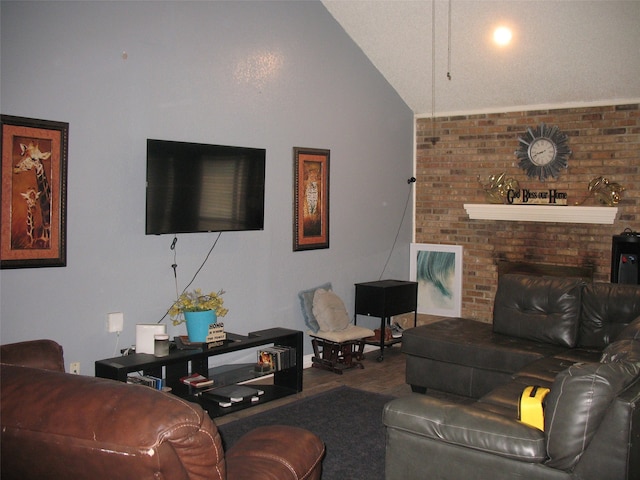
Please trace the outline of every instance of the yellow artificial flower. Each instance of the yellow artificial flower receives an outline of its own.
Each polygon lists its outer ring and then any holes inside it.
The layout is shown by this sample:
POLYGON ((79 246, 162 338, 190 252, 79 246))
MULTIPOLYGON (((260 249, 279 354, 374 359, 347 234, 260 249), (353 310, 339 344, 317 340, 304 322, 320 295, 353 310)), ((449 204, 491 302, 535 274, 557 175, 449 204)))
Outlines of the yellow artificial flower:
POLYGON ((174 325, 178 325, 184 322, 184 319, 179 317, 186 312, 197 312, 213 310, 218 317, 223 317, 229 312, 223 305, 224 301, 222 297, 225 291, 221 289, 217 292, 211 292, 203 295, 201 289, 196 289, 192 292, 183 292, 174 303, 169 310, 169 314, 171 317, 174 325))

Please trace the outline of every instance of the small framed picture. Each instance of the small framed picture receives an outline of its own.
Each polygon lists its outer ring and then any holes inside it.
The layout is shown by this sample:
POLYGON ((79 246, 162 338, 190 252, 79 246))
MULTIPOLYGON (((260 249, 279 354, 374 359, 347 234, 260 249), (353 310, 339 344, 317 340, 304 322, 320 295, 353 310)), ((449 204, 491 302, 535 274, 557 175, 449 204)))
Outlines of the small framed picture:
POLYGON ((422 244, 412 243, 410 247, 411 256, 410 263, 410 278, 418 283, 418 296, 417 307, 419 313, 452 317, 460 317, 462 302, 462 281, 463 271, 462 267, 463 247, 459 246, 434 244, 422 244))
POLYGON ((329 248, 329 166, 330 150, 294 147, 294 194, 293 251, 329 248))
POLYGON ((68 123, 1 115, 2 184, 1 195, 0 268, 57 267, 66 265, 66 215, 68 123))

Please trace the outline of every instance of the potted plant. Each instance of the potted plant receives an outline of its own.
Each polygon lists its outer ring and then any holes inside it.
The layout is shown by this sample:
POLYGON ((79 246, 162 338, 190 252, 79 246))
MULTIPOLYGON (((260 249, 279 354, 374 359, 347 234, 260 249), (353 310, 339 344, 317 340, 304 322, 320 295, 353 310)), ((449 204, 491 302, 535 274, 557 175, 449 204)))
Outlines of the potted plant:
POLYGON ((223 317, 228 313, 228 309, 224 308, 224 301, 222 296, 226 291, 211 292, 207 294, 203 294, 201 289, 196 289, 191 292, 183 292, 174 303, 169 310, 169 314, 171 317, 174 325, 178 325, 186 321, 188 337, 191 342, 205 342, 208 333, 209 325, 217 322, 217 317, 223 317))

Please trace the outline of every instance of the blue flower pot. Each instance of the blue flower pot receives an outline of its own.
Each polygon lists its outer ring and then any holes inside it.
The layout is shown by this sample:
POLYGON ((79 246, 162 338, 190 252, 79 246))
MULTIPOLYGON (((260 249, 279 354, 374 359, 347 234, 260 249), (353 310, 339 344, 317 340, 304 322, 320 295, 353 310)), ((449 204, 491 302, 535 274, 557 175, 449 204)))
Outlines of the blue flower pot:
POLYGON ((208 334, 209 325, 217 323, 217 316, 215 311, 209 310, 210 311, 194 312, 185 312, 184 314, 186 322, 187 331, 190 342, 205 342, 208 334))

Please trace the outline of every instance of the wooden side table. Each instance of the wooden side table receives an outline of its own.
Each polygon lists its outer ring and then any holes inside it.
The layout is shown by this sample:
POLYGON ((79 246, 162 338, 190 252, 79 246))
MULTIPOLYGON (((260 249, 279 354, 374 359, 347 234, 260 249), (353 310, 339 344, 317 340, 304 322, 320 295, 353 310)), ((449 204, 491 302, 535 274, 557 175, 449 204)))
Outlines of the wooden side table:
POLYGON ((402 338, 385 341, 384 334, 386 325, 390 324, 390 316, 414 311, 414 326, 417 326, 417 292, 418 286, 417 282, 393 280, 382 280, 355 284, 355 307, 354 322, 357 323, 357 315, 380 317, 380 342, 368 342, 366 343, 379 345, 380 349, 377 360, 381 362, 384 358, 384 347, 400 342, 402 338))

